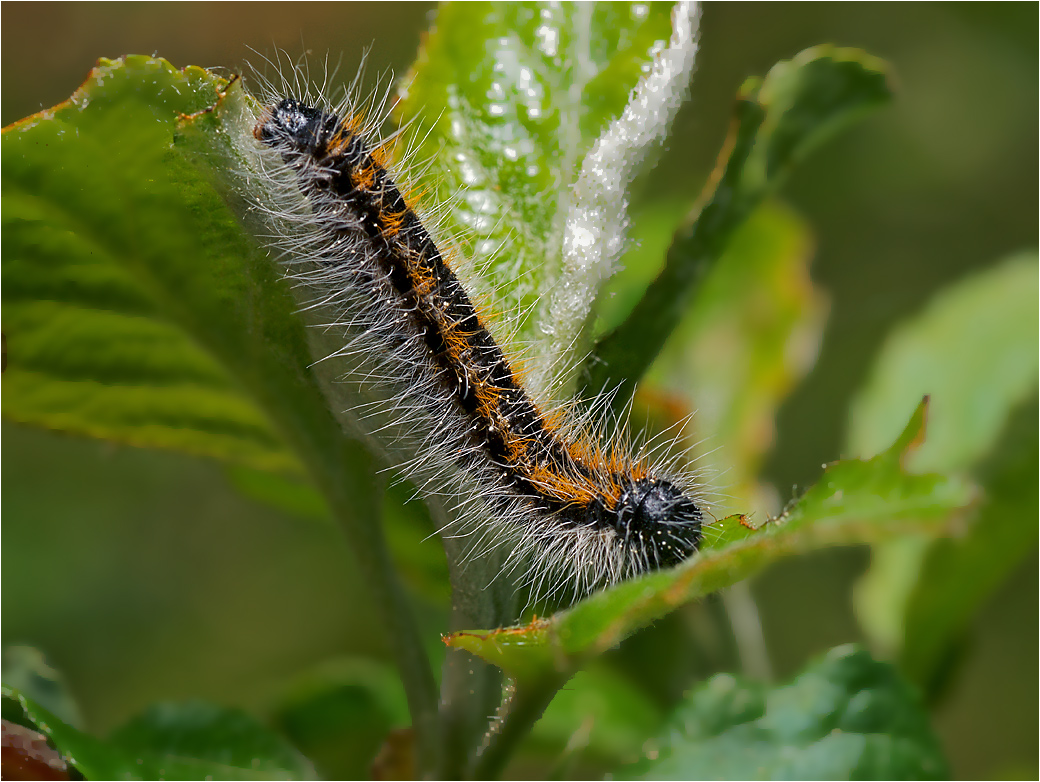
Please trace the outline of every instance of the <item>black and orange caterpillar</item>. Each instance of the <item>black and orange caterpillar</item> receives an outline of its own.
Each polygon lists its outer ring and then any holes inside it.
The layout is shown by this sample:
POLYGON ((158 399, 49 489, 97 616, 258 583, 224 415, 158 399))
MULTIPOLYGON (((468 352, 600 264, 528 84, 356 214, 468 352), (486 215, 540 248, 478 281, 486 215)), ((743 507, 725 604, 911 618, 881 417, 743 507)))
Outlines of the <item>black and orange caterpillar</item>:
POLYGON ((507 544, 514 567, 529 569, 528 579, 540 592, 565 591, 575 596, 638 574, 679 563, 698 549, 704 515, 691 481, 656 468, 617 442, 600 446, 587 427, 533 399, 448 260, 393 179, 381 147, 371 142, 362 121, 287 97, 266 109, 255 126, 254 137, 287 168, 304 202, 296 208, 307 229, 306 241, 282 232, 280 245, 288 255, 303 248, 313 270, 304 275, 308 284, 321 288, 326 298, 349 293, 343 321, 353 336, 351 351, 369 354, 362 382, 381 382, 408 402, 397 405, 396 418, 405 427, 414 422, 423 436, 416 441, 419 452, 410 467, 437 486, 454 481, 455 490, 475 495, 458 501, 460 524, 485 545, 507 544))

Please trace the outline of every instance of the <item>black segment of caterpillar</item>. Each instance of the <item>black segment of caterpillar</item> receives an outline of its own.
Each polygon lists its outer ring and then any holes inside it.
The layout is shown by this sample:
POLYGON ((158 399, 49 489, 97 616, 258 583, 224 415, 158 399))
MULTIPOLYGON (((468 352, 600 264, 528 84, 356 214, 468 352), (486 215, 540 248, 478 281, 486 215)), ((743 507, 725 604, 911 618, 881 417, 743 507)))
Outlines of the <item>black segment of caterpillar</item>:
POLYGON ((657 474, 616 447, 602 448, 583 435, 567 435, 558 420, 544 413, 530 396, 434 240, 391 177, 379 151, 361 129, 363 123, 289 97, 268 108, 256 124, 253 135, 295 173, 297 186, 309 205, 326 249, 318 261, 323 264, 368 264, 356 272, 392 289, 397 320, 406 322, 411 333, 421 338, 441 391, 465 421, 464 431, 470 447, 456 450, 461 467, 478 458, 491 465, 513 506, 519 504, 546 520, 541 531, 526 538, 547 550, 542 559, 567 559, 567 546, 552 539, 552 527, 562 532, 584 531, 583 547, 603 545, 620 554, 622 565, 612 564, 607 574, 576 573, 578 592, 636 574, 680 563, 698 548, 704 511, 674 480, 657 474))

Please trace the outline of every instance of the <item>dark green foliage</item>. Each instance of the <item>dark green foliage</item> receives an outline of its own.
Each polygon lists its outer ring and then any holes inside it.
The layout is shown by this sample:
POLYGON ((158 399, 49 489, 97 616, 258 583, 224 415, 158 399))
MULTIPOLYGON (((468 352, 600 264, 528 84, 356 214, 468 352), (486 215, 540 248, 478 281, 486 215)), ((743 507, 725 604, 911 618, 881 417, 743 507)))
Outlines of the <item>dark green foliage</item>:
POLYGON ((624 778, 661 779, 943 779, 950 772, 917 698, 892 665, 873 660, 865 650, 841 646, 809 666, 789 684, 774 687, 725 674, 714 677, 689 693, 644 761, 623 773, 624 778))

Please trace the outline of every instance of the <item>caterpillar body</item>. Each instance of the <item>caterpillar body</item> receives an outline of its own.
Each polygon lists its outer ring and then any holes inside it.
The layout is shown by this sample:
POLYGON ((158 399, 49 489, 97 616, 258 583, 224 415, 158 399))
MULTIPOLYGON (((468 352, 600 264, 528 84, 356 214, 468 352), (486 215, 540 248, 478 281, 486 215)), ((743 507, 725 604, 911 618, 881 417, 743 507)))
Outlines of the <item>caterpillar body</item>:
POLYGON ((519 572, 536 597, 578 597, 621 580, 683 561, 699 547, 704 513, 696 484, 681 472, 652 465, 646 455, 633 454, 617 436, 603 445, 586 417, 536 398, 491 330, 487 319, 410 199, 404 195, 372 127, 346 105, 335 108, 300 97, 283 96, 268 102, 253 131, 265 169, 278 184, 276 204, 260 204, 277 227, 274 242, 290 260, 307 259, 289 274, 315 293, 314 302, 336 310, 335 323, 346 344, 337 354, 356 357, 353 381, 382 386, 382 411, 392 420, 390 430, 409 433, 410 462, 398 457, 396 466, 427 494, 451 495, 452 522, 442 535, 470 537, 472 558, 500 545, 507 551, 505 569, 519 572))

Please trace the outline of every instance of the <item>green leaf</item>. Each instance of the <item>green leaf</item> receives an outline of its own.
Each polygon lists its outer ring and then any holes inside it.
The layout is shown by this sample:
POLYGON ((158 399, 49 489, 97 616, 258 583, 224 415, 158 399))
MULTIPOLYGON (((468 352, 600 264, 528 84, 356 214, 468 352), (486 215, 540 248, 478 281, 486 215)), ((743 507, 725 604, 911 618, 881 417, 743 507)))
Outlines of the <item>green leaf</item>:
POLYGON ((1012 411, 1035 393, 1038 359, 1036 288, 1038 284, 1036 253, 1024 253, 941 292, 924 312, 895 331, 882 348, 868 382, 852 406, 849 449, 868 452, 893 431, 893 424, 922 392, 930 394, 929 438, 909 462, 914 469, 969 470, 993 452, 996 460, 981 475, 988 499, 965 537, 932 545, 920 538, 894 541, 875 548, 872 566, 856 589, 857 614, 873 640, 882 648, 898 655, 913 680, 930 687, 952 644, 963 634, 976 611, 1022 561, 1037 541, 1035 482, 1036 438, 1034 426, 1007 425, 1012 411))
POLYGON ((273 367, 276 352, 298 365, 307 354, 288 294, 275 283, 275 273, 202 177, 170 146, 178 116, 212 106, 224 81, 194 67, 179 72, 164 61, 131 56, 121 61, 102 60, 82 87, 67 102, 6 128, 3 134, 3 322, 8 362, 3 390, 4 414, 12 420, 142 446, 169 448, 271 470, 297 472, 301 469, 247 384, 273 367), (268 343, 277 333, 283 343, 274 350, 268 343))
MULTIPOLYGON (((560 277, 564 224, 570 202, 568 195, 578 176, 583 159, 608 123, 626 107, 630 93, 670 36, 672 3, 557 4, 503 3, 443 4, 425 40, 397 113, 401 118, 421 117, 416 158, 432 162, 418 180, 419 188, 436 193, 432 203, 452 204, 444 219, 447 230, 458 241, 457 254, 481 272, 475 276, 484 296, 494 300, 496 309, 510 314, 529 313, 560 277)), ((545 338, 536 317, 517 325, 516 340, 532 344, 527 353, 537 355, 545 338)))
POLYGON ((359 659, 341 659, 328 662, 298 677, 291 685, 275 709, 274 722, 300 751, 314 762, 323 779, 359 779, 368 777, 372 760, 391 729, 406 727, 409 723, 407 704, 400 680, 391 667, 372 661, 359 659))
POLYGON ((622 770, 622 778, 668 779, 943 779, 949 771, 917 696, 890 665, 873 660, 867 652, 846 646, 834 649, 787 684, 774 687, 724 674, 719 674, 689 694, 658 741, 647 750, 647 758, 634 767, 622 770))
POLYGON ((886 64, 858 50, 816 46, 774 66, 762 82, 751 78, 742 88, 735 111, 734 128, 711 178, 715 188, 702 209, 677 230, 663 270, 625 322, 601 340, 584 364, 582 384, 587 393, 623 383, 617 399, 627 399, 626 391, 645 373, 684 314, 699 277, 721 257, 735 230, 765 197, 773 193, 799 161, 831 135, 889 100, 891 96, 886 64))
POLYGON ((77 727, 82 724, 82 717, 78 706, 67 688, 62 674, 47 664, 42 653, 36 648, 16 645, 3 648, 2 682, 6 686, 17 690, 41 705, 70 725, 77 727))
POLYGON ((125 757, 137 757, 139 770, 136 778, 197 779, 207 777, 242 779, 312 779, 314 774, 309 762, 278 736, 242 711, 222 708, 198 702, 179 704, 158 704, 112 733, 110 741, 125 757))
POLYGON ((233 779, 311 779, 314 775, 309 763, 282 740, 243 712, 200 703, 156 706, 120 729, 107 741, 97 739, 70 726, 17 691, 5 686, 2 698, 18 704, 35 727, 50 739, 57 749, 65 755, 73 766, 88 779, 181 779, 186 780, 208 778, 233 779))
POLYGON ((965 536, 939 541, 929 547, 918 569, 909 569, 916 578, 903 610, 904 634, 899 657, 900 666, 910 679, 932 694, 943 682, 942 677, 954 646, 967 632, 978 613, 1029 556, 1037 550, 1040 512, 1036 488, 1036 477, 1040 469, 1037 440, 1037 400, 1036 395, 1025 402, 1009 420, 1005 436, 999 440, 999 450, 978 472, 986 500, 965 536))
POLYGON ((890 440, 922 395, 931 395, 928 440, 913 457, 912 465, 923 470, 967 469, 990 451, 1003 429, 1010 411, 1036 389, 1040 347, 1037 334, 1038 306, 1036 291, 1040 281, 1037 253, 1033 251, 1020 253, 939 293, 923 312, 894 331, 880 351, 869 378, 852 405, 848 441, 855 453, 870 453, 890 440))
POLYGON ((520 683, 541 681, 571 672, 588 659, 613 647, 627 636, 680 605, 748 577, 779 558, 830 546, 879 541, 914 529, 937 535, 972 501, 973 489, 963 481, 934 474, 914 475, 902 468, 909 448, 922 437, 925 408, 922 404, 901 436, 890 448, 870 459, 839 462, 829 466, 818 483, 780 517, 764 525, 758 532, 737 540, 727 536, 716 539, 713 528, 707 527, 702 551, 677 568, 630 581, 594 595, 547 620, 538 620, 525 627, 453 634, 445 642, 463 648, 502 668, 520 683))

